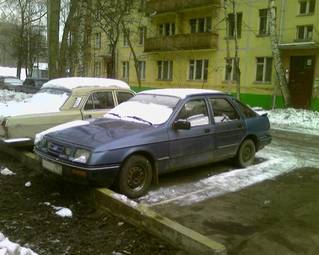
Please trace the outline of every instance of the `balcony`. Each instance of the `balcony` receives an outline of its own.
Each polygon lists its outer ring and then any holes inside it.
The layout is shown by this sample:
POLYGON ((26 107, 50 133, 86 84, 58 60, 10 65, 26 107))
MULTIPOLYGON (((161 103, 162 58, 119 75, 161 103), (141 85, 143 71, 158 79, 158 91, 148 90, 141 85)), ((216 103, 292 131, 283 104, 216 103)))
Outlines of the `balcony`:
POLYGON ((211 5, 214 5, 219 6, 220 4, 220 0, 150 0, 146 2, 146 10, 150 13, 152 13, 157 12, 155 13, 172 12, 181 11, 181 10, 199 7, 211 5))
POLYGON ((207 33, 185 34, 174 35, 172 36, 160 37, 150 38, 146 39, 144 47, 144 52, 163 52, 167 51, 188 50, 213 49, 217 49, 218 34, 209 32, 207 33))

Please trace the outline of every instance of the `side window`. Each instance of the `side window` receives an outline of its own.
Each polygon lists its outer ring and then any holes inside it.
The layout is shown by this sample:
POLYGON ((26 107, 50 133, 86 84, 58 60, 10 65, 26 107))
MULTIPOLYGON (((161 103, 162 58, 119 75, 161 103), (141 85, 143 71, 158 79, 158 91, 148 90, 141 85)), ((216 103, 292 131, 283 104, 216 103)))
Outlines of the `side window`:
POLYGON ((207 107, 205 101, 202 99, 195 99, 197 100, 192 100, 185 103, 185 104, 179 113, 177 117, 177 120, 181 119, 184 120, 188 121, 191 123, 191 127, 209 124, 209 120, 207 107))
POLYGON ((222 98, 210 98, 210 102, 212 107, 212 110, 214 115, 214 119, 215 123, 228 122, 228 121, 237 120, 240 118, 237 112, 233 107, 226 99, 222 98))
POLYGON ((131 94, 133 93, 125 92, 117 92, 117 96, 118 104, 119 104, 128 100, 135 95, 131 94))
POLYGON ((112 94, 112 92, 96 92, 98 93, 91 94, 86 104, 84 109, 87 110, 93 110, 93 109, 97 110, 102 109, 106 109, 113 108, 114 106, 114 102, 112 94))
POLYGON ((235 99, 233 100, 237 103, 238 107, 245 117, 245 118, 249 118, 256 117, 257 115, 257 113, 250 108, 239 101, 240 100, 235 99))

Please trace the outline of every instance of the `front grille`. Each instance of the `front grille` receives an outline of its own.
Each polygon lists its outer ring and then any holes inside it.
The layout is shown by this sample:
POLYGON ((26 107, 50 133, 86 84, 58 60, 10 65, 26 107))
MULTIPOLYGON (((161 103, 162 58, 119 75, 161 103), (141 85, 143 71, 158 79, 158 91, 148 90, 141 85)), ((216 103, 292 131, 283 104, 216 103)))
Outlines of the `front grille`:
POLYGON ((56 156, 60 156, 58 155, 64 154, 64 146, 62 145, 50 142, 48 144, 48 150, 49 154, 55 155, 56 156))

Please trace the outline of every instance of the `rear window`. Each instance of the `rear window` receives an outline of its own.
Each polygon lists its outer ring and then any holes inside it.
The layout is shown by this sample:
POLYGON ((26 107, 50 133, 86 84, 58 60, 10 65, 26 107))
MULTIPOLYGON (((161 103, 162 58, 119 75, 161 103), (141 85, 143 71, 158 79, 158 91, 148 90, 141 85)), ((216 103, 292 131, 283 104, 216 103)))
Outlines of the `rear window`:
POLYGON ((236 102, 236 103, 238 107, 245 117, 246 118, 252 118, 257 116, 257 113, 247 106, 243 104, 243 103, 236 99, 233 100, 236 102))
POLYGON ((119 104, 128 100, 134 96, 132 93, 126 92, 117 92, 117 96, 118 104, 119 104))

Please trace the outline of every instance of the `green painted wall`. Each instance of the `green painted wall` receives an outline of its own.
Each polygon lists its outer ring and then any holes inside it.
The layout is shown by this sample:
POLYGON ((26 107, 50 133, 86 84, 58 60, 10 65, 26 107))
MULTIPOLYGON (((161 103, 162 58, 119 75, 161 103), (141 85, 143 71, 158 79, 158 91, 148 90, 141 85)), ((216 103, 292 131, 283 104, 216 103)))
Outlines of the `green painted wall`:
MULTIPOLYGON (((248 105, 252 107, 261 107, 264 109, 271 109, 272 107, 273 97, 270 95, 249 94, 248 94, 241 94, 241 101, 248 105)), ((282 108, 284 107, 284 103, 283 98, 282 96, 277 96, 276 99, 276 104, 275 108, 282 108)), ((313 98, 312 101, 312 105, 311 110, 319 111, 319 98, 313 98)), ((145 90, 153 89, 155 88, 147 87, 143 87, 139 88, 139 87, 132 86, 131 88, 136 92, 139 92, 145 90)), ((232 95, 235 96, 235 94, 232 95)))

